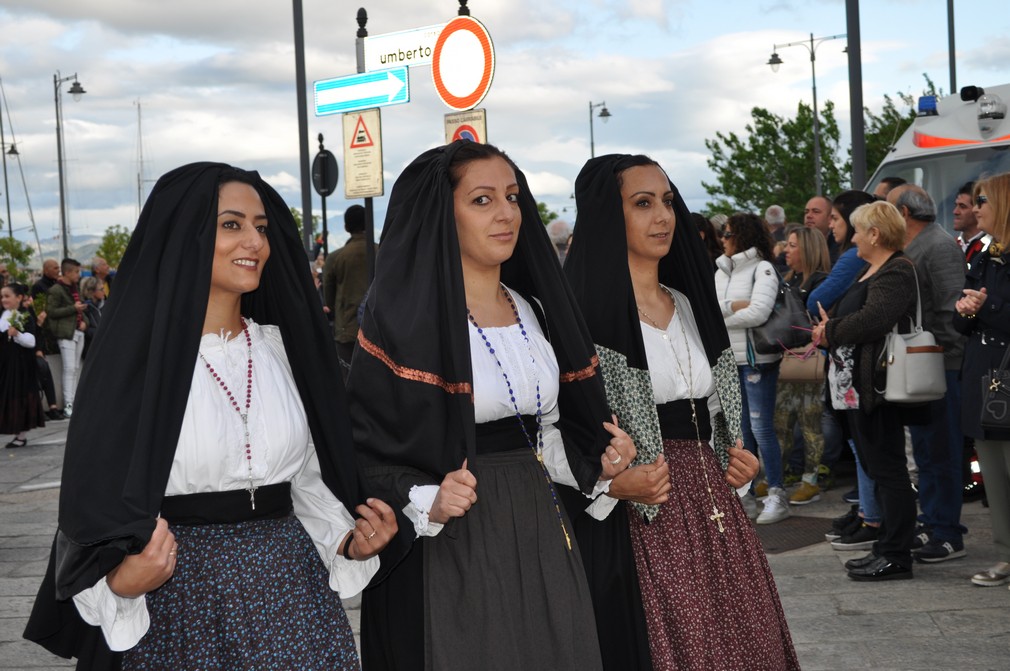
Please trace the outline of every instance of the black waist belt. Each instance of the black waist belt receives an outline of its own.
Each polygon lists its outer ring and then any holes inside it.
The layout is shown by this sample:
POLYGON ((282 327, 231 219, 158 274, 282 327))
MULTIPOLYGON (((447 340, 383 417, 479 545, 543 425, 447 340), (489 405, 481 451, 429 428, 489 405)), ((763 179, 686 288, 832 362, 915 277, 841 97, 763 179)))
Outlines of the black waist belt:
POLYGON ((697 415, 698 429, 697 434, 692 418, 691 402, 687 399, 681 399, 657 405, 662 439, 696 439, 700 433, 701 440, 708 441, 711 437, 711 427, 708 400, 704 398, 694 400, 697 415))
MULTIPOLYGON (((476 448, 477 454, 489 454, 513 450, 521 448, 529 448, 529 443, 523 433, 517 418, 512 416, 476 425, 476 448)), ((530 441, 537 446, 537 424, 536 417, 532 415, 522 415, 522 424, 525 428, 530 441)))
POLYGON ((213 524, 230 524, 249 521, 283 518, 292 512, 291 488, 290 481, 258 487, 255 491, 255 511, 252 507, 250 493, 245 489, 172 496, 163 498, 160 515, 173 525, 195 526, 213 524))

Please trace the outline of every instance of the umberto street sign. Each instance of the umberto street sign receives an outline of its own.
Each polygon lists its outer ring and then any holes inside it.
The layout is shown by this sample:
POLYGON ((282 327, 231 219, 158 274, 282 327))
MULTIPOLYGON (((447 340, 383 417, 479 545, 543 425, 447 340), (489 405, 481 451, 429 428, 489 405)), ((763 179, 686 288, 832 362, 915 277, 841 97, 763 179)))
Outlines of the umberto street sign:
POLYGON ((364 37, 364 63, 366 71, 382 70, 398 66, 409 66, 430 65, 435 45, 439 35, 446 24, 445 23, 374 36, 364 37))

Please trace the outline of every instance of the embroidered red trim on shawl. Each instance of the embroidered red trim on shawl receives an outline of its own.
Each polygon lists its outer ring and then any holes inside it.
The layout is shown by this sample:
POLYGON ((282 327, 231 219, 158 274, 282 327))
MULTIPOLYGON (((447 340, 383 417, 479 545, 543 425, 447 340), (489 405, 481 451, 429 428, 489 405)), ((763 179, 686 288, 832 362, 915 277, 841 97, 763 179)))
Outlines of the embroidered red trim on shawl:
POLYGON ((398 365, 377 345, 366 338, 363 331, 359 329, 358 336, 358 342, 364 350, 387 366, 395 375, 404 379, 430 384, 441 388, 448 393, 464 393, 473 396, 472 385, 466 382, 454 383, 447 382, 441 377, 435 374, 398 365))

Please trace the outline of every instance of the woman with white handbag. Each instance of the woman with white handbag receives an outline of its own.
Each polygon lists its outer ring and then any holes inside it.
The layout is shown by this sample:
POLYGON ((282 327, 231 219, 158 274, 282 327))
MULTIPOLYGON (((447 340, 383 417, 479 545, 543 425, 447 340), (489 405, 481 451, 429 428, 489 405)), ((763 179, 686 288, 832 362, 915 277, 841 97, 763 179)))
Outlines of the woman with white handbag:
POLYGON ((882 515, 879 537, 873 551, 864 557, 846 562, 849 577, 860 582, 912 578, 911 543, 915 525, 916 505, 905 463, 902 407, 887 402, 883 395, 885 372, 879 365, 887 336, 896 325, 907 330, 915 316, 917 291, 914 266, 902 253, 905 234, 904 220, 894 206, 883 201, 860 206, 850 216, 856 230, 852 242, 868 266, 833 308, 830 315, 821 307, 821 322, 814 328, 813 341, 829 349, 829 397, 835 409, 844 411, 861 461, 875 482, 882 515))

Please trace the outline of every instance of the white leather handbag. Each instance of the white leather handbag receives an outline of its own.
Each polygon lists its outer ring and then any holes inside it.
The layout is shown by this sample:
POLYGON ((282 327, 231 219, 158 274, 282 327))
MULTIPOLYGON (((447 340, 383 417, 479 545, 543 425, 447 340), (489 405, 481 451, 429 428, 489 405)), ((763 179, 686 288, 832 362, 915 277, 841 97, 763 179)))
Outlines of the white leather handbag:
POLYGON ((943 398, 946 392, 946 384, 943 355, 944 348, 937 344, 932 333, 922 328, 921 296, 916 272, 916 290, 917 294, 916 317, 913 332, 905 334, 899 333, 897 323, 887 336, 883 353, 883 364, 886 370, 886 386, 883 392, 884 399, 889 402, 911 404, 927 402, 943 398))

